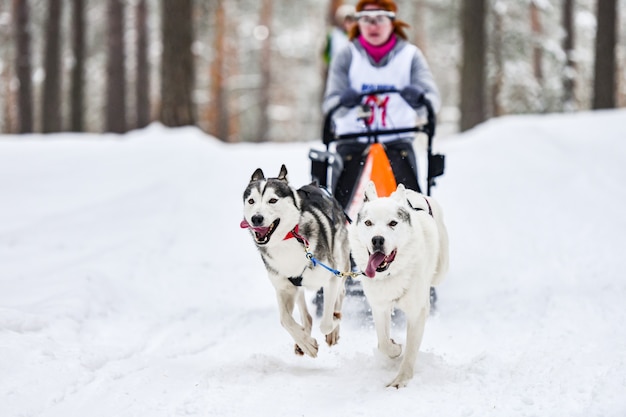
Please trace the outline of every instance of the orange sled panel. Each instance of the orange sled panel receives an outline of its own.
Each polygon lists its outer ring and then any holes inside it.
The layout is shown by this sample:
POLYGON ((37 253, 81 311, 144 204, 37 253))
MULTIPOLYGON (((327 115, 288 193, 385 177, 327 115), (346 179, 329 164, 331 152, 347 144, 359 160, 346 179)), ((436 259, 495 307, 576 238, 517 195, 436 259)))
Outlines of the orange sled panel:
POLYGON ((383 147, 380 143, 373 143, 368 150, 368 156, 365 161, 363 169, 360 177, 357 181, 352 199, 346 209, 349 218, 356 219, 357 214, 361 208, 364 196, 364 192, 368 182, 372 180, 376 187, 378 197, 386 197, 396 190, 397 186, 395 179, 389 160, 383 147))
POLYGON ((382 144, 378 143, 375 143, 371 145, 369 152, 368 159, 371 159, 371 179, 375 184, 377 193, 379 197, 386 197, 396 190, 397 186, 391 165, 382 144))

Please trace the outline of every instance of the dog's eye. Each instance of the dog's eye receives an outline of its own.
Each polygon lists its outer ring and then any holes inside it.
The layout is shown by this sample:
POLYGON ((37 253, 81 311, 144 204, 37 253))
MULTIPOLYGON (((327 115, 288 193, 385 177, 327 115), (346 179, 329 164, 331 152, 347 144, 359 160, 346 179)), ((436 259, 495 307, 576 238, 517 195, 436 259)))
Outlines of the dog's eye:
POLYGON ((251 205, 255 203, 254 199, 250 198, 248 201, 248 205, 249 204, 251 205))
POLYGON ((278 200, 275 198, 273 198, 269 200, 270 205, 271 204, 275 204, 278 200))
POLYGON ((388 226, 393 228, 394 227, 398 224, 398 222, 394 220, 390 222, 389 222, 388 226))
POLYGON ((365 225, 369 227, 372 226, 372 222, 370 220, 366 220, 364 223, 365 225))

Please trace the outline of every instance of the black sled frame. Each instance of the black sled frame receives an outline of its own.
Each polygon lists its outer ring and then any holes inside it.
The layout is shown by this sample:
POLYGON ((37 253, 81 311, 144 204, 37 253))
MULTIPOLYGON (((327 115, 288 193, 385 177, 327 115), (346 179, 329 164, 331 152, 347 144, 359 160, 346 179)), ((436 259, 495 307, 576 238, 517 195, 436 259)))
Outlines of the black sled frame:
MULTIPOLYGON (((355 142, 360 138, 366 137, 369 143, 379 143, 379 136, 384 135, 425 133, 428 139, 427 146, 427 166, 426 195, 430 196, 432 187, 436 185, 435 179, 444 174, 445 164, 445 155, 432 153, 432 147, 436 124, 436 117, 431 103, 425 98, 424 104, 427 114, 427 120, 425 124, 412 127, 395 129, 372 129, 365 123, 367 131, 336 135, 333 128, 333 116, 342 106, 338 105, 331 109, 324 118, 322 137, 326 150, 310 149, 309 156, 311 163, 311 172, 312 180, 324 187, 334 194, 329 183, 329 169, 335 179, 340 177, 344 167, 344 162, 339 154, 330 150, 330 144, 334 142, 338 143, 346 143, 355 142)), ((385 89, 362 93, 360 98, 393 93, 400 93, 395 89, 385 89)), ((361 118, 365 120, 369 117, 371 110, 366 105, 361 105, 361 118)))

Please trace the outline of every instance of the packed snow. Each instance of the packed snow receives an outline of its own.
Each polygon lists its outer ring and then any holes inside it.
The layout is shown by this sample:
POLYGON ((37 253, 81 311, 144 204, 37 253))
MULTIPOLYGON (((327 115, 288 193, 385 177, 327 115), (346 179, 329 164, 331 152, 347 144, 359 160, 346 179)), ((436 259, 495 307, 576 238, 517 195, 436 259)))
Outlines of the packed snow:
MULTIPOLYGON (((167 129, 157 124, 126 135, 60 135, 0 136, 0 416, 9 417, 312 416, 626 416, 626 215, 626 110, 555 115, 509 117, 491 120, 466 133, 436 138, 435 149, 447 155, 447 171, 432 191, 445 211, 451 246, 451 268, 440 288, 437 310, 428 320, 413 380, 402 390, 384 387, 395 375, 399 362, 378 354, 373 326, 362 299, 347 299, 340 343, 329 349, 314 320, 314 335, 321 344, 317 359, 293 355, 293 341, 279 323, 274 293, 249 234, 238 227, 242 217, 242 193, 257 166, 274 176, 285 162, 294 187, 309 183, 308 148, 316 146, 314 134, 309 142, 227 145, 192 128, 167 129)), ((398 313, 392 335, 397 342, 404 339, 403 317, 398 313)))

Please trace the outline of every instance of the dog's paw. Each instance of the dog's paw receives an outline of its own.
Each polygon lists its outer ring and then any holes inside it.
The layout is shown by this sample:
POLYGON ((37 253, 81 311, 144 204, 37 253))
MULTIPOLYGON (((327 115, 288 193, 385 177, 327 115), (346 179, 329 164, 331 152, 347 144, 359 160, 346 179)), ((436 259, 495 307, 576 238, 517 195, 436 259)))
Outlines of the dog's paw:
POLYGON ((402 345, 400 344, 396 344, 394 340, 393 339, 389 339, 388 343, 383 344, 379 346, 379 350, 383 352, 385 354, 390 358, 395 358, 400 356, 402 351, 402 345))
POLYGON ((341 321, 341 313, 336 311, 333 315, 332 319, 328 320, 323 320, 320 324, 320 331, 324 334, 328 336, 337 330, 341 321))
POLYGON ((407 386, 408 382, 412 379, 413 375, 413 369, 401 369, 398 374, 393 381, 388 384, 387 387, 393 387, 397 389, 402 388, 407 386))
POLYGON ((299 356, 303 356, 305 354, 314 358, 317 357, 318 349, 318 343, 314 338, 310 337, 303 343, 295 344, 294 353, 299 356))
POLYGON ((332 346, 337 344, 340 338, 339 326, 337 326, 331 333, 327 334, 325 338, 328 345, 328 346, 332 346))
POLYGON ((388 384, 387 383, 387 387, 392 387, 397 389, 401 388, 406 387, 410 378, 408 379, 402 378, 399 374, 393 381, 388 384))

